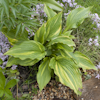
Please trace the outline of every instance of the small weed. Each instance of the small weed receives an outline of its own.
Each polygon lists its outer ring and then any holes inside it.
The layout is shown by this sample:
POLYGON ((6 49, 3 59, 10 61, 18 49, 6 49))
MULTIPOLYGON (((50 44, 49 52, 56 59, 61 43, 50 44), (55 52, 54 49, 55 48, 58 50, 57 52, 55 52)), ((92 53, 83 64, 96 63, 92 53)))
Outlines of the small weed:
POLYGON ((33 85, 32 87, 32 92, 33 94, 37 94, 38 89, 36 87, 35 89, 33 85))

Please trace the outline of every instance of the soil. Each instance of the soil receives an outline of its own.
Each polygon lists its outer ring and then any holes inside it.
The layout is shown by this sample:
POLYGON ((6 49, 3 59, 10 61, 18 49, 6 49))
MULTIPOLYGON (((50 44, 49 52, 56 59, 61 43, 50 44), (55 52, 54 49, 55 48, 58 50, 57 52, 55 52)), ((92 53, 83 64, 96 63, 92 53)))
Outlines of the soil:
MULTIPOLYGON (((84 74, 82 78, 83 80, 83 89, 79 91, 82 91, 82 95, 81 96, 77 96, 74 92, 73 90, 72 90, 68 87, 63 85, 59 82, 56 81, 52 79, 42 91, 39 91, 38 85, 36 81, 36 79, 36 77, 33 72, 33 77, 29 77, 33 80, 35 80, 35 81, 32 82, 34 83, 28 84, 30 85, 24 83, 24 84, 22 83, 26 80, 30 73, 29 69, 26 67, 21 67, 20 65, 19 69, 20 73, 19 79, 20 77, 19 86, 18 96, 19 98, 24 94, 28 94, 32 97, 31 98, 30 100, 100 100, 100 94, 99 96, 100 90, 100 80, 95 78, 95 76, 97 72, 93 70, 91 70, 87 71, 88 75, 92 76, 90 77, 93 77, 88 80, 87 81, 85 76, 84 78, 84 74), (34 91, 33 93, 32 90, 32 86, 33 86, 35 90, 34 91)), ((17 90, 16 89, 15 87, 13 94, 15 98, 17 94, 16 93, 17 90)), ((23 100, 29 100, 27 99, 20 99, 23 100)))

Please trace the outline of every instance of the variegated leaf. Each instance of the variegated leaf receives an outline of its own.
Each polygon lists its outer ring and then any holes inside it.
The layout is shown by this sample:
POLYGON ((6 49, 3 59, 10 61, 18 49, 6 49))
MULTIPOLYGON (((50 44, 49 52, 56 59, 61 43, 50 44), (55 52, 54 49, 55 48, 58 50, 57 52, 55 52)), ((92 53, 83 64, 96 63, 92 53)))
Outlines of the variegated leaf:
POLYGON ((82 82, 80 70, 77 68, 75 64, 72 60, 65 57, 57 56, 59 57, 55 57, 51 59, 50 64, 49 64, 52 69, 54 69, 54 73, 58 76, 61 83, 69 87, 74 90, 74 91, 76 94, 80 94, 81 93, 77 90, 80 88, 82 88, 82 82))
POLYGON ((78 67, 85 69, 92 69, 97 70, 97 69, 87 56, 86 56, 80 52, 76 51, 74 54, 77 59, 79 60, 78 67))
POLYGON ((70 39, 74 39, 75 37, 72 35, 71 34, 72 30, 66 32, 65 31, 61 34, 59 35, 65 36, 69 36, 70 39))
POLYGON ((36 59, 33 60, 29 59, 22 60, 18 58, 15 58, 11 56, 11 58, 10 56, 6 65, 6 67, 11 67, 12 65, 16 65, 27 66, 31 66, 38 62, 40 60, 36 59))
MULTIPOLYGON (((79 63, 79 61, 76 56, 75 56, 73 52, 69 52, 69 51, 65 49, 66 50, 62 49, 64 50, 59 50, 61 55, 64 57, 67 57, 71 59, 77 64, 79 63)), ((77 65, 77 67, 78 67, 78 66, 77 65)))
POLYGON ((47 40, 51 40, 53 38, 57 37, 61 31, 62 27, 61 28, 62 22, 62 12, 59 13, 47 21, 46 26, 46 32, 45 37, 47 40))
POLYGON ((56 12, 55 12, 45 4, 44 11, 47 15, 48 16, 48 20, 49 19, 55 16, 56 14, 56 12))
POLYGON ((68 52, 73 52, 74 48, 73 47, 69 47, 68 45, 61 43, 57 43, 56 47, 57 49, 66 50, 68 52))
POLYGON ((77 26, 78 26, 83 22, 85 18, 87 18, 90 12, 91 7, 87 7, 89 8, 79 8, 75 9, 69 13, 69 16, 68 14, 66 24, 67 28, 64 30, 66 31, 72 28, 77 28, 77 26))
POLYGON ((67 36, 60 36, 53 38, 48 44, 48 46, 52 45, 56 43, 61 43, 65 44, 69 46, 75 46, 75 43, 67 36))
POLYGON ((40 43, 32 40, 28 40, 30 41, 25 41, 18 45, 16 45, 10 49, 10 50, 5 53, 5 55, 9 55, 13 56, 22 60, 28 59, 28 58, 32 60, 37 59, 39 60, 45 57, 46 54, 44 46, 40 43))
POLYGON ((39 42, 43 44, 46 42, 45 33, 46 35, 46 24, 43 24, 36 33, 34 37, 34 40, 39 42))
POLYGON ((39 67, 39 70, 37 74, 37 81, 39 85, 40 90, 41 90, 45 87, 43 86, 47 86, 45 85, 50 81, 51 77, 51 70, 49 66, 50 58, 46 57, 46 59, 45 57, 42 63, 39 67))

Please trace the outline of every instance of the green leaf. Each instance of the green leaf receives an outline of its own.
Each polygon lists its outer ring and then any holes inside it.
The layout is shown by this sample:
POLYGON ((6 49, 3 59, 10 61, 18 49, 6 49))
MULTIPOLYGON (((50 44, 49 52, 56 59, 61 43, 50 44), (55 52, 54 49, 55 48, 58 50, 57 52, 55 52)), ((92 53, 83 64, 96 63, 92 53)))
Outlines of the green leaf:
POLYGON ((59 4, 54 0, 41 0, 43 3, 47 5, 53 9, 58 11, 62 11, 63 9, 61 5, 59 4))
POLYGON ((37 59, 42 60, 40 59, 44 58, 45 54, 46 54, 44 46, 40 43, 32 40, 28 40, 30 41, 25 41, 18 45, 16 45, 10 49, 10 50, 5 53, 5 55, 11 55, 22 60, 24 60, 28 58, 32 60, 37 59))
POLYGON ((34 40, 39 42, 43 44, 46 42, 45 33, 46 35, 46 24, 43 24, 36 33, 34 37, 34 40))
POLYGON ((17 84, 17 80, 15 79, 13 79, 9 81, 5 87, 6 88, 8 89, 13 87, 17 84))
POLYGON ((63 84, 69 87, 74 90, 74 91, 76 94, 80 94, 81 93, 77 90, 80 88, 82 88, 82 82, 80 70, 77 68, 75 64, 72 60, 65 57, 58 56, 58 57, 55 58, 55 57, 51 59, 49 66, 53 69, 54 69, 54 73, 59 77, 59 81, 63 84))
POLYGON ((12 92, 7 88, 5 88, 4 92, 5 90, 5 97, 10 98, 12 97, 12 92))
POLYGON ((4 94, 4 88, 3 90, 0 86, 0 96, 1 98, 4 94))
POLYGON ((12 12, 15 18, 16 18, 16 14, 17 10, 12 6, 10 6, 12 12))
POLYGON ((5 84, 5 77, 2 73, 1 71, 0 74, 0 87, 4 88, 5 84))
POLYGON ((4 8, 2 8, 1 13, 1 23, 3 20, 4 12, 4 8))
POLYGON ((15 58, 11 56, 11 58, 10 56, 6 65, 6 67, 11 67, 12 65, 16 65, 27 66, 31 66, 38 62, 40 60, 34 59, 35 60, 28 59, 22 60, 18 58, 15 58))
POLYGON ((75 46, 75 43, 67 36, 60 36, 53 38, 48 44, 48 46, 52 45, 56 43, 61 43, 65 44, 69 46, 75 46))
POLYGON ((2 59, 0 59, 0 66, 3 62, 2 59))
POLYGON ((87 56, 86 56, 80 52, 76 51, 74 54, 77 59, 78 59, 79 63, 78 62, 78 67, 85 69, 92 69, 97 70, 97 69, 87 56))
POLYGON ((0 1, 2 5, 3 6, 5 11, 7 15, 8 18, 9 16, 9 1, 7 0, 2 0, 0 1))
POLYGON ((20 31, 22 24, 23 23, 21 23, 17 25, 16 32, 16 34, 17 36, 20 31))
POLYGON ((42 63, 39 67, 39 70, 37 74, 37 81, 39 85, 40 90, 41 90, 45 87, 43 86, 47 86, 45 85, 50 81, 51 77, 51 70, 49 66, 50 59, 47 57, 45 58, 44 59, 42 63))
POLYGON ((87 7, 89 8, 79 8, 75 9, 72 11, 70 13, 67 18, 66 24, 67 28, 64 30, 66 31, 72 28, 76 28, 83 22, 85 18, 87 18, 90 12, 91 7, 87 7))
POLYGON ((18 71, 18 70, 15 69, 15 70, 10 69, 10 73, 14 74, 19 72, 18 71))
POLYGON ((52 40, 50 39, 54 38, 59 35, 60 31, 61 31, 62 19, 62 12, 60 12, 60 13, 56 15, 47 21, 46 26, 46 31, 45 38, 48 40, 52 40))
POLYGON ((56 12, 55 12, 45 4, 44 8, 44 12, 47 14, 48 18, 49 19, 55 16, 56 14, 56 12))

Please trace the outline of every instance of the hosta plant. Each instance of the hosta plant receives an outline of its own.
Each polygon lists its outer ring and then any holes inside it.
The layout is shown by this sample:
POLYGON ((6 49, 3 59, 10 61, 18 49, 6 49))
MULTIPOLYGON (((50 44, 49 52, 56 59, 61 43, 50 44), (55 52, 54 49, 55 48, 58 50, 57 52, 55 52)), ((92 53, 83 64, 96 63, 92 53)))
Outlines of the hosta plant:
POLYGON ((39 85, 40 90, 42 90, 50 80, 51 78, 51 73, 53 69, 54 71, 54 73, 59 77, 59 81, 63 84, 73 89, 76 94, 80 94, 79 88, 82 88, 82 82, 80 68, 85 69, 92 69, 96 70, 95 66, 92 63, 87 56, 86 56, 80 52, 76 51, 75 50, 75 44, 72 39, 75 37, 71 35, 72 30, 70 29, 75 28, 76 28, 83 22, 85 18, 87 18, 90 11, 91 7, 87 8, 78 8, 70 12, 70 13, 67 17, 65 30, 62 31, 62 12, 58 13, 58 14, 53 11, 52 9, 45 5, 45 12, 47 13, 48 17, 48 21, 42 25, 36 33, 35 32, 34 40, 29 40, 27 39, 18 43, 15 43, 11 49, 7 52, 4 54, 10 56, 7 64, 7 67, 9 67, 14 64, 18 64, 24 66, 30 66, 40 61, 40 64, 38 70, 37 77, 37 81, 39 85))

